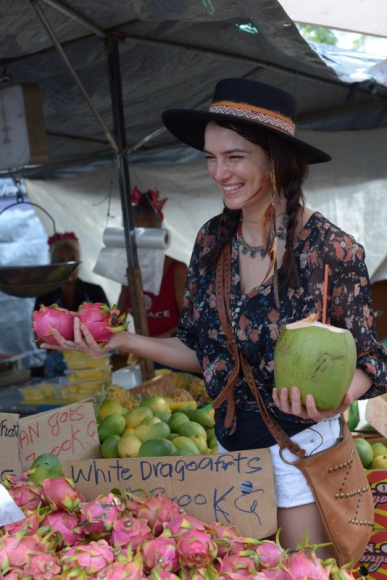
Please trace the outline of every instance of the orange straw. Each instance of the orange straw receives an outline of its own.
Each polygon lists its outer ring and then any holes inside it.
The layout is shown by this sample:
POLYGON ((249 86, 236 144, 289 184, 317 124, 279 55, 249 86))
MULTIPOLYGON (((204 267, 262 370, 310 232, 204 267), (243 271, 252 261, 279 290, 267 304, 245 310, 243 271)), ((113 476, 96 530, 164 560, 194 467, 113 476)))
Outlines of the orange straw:
POLYGON ((327 307, 327 303, 328 283, 329 268, 328 264, 325 264, 324 275, 324 282, 323 303, 323 307, 322 324, 326 324, 327 307))

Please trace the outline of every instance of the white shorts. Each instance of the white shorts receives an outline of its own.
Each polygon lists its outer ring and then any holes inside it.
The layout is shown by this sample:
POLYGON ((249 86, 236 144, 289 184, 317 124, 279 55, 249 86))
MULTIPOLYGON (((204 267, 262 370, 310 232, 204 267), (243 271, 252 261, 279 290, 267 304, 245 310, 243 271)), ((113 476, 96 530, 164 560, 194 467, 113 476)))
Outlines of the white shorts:
MULTIPOLYGON (((310 488, 305 478, 302 473, 298 468, 283 461, 280 456, 279 451, 279 447, 277 444, 270 447, 274 476, 277 507, 288 508, 303 505, 314 502, 314 498, 310 488)), ((306 450, 306 455, 312 455, 313 453, 321 451, 333 446, 338 440, 340 433, 339 415, 329 419, 323 420, 312 426, 291 437, 292 441, 297 442, 302 448, 306 450)), ((298 458, 285 449, 282 454, 287 461, 294 461, 298 458)), ((218 444, 219 453, 228 451, 218 444)))

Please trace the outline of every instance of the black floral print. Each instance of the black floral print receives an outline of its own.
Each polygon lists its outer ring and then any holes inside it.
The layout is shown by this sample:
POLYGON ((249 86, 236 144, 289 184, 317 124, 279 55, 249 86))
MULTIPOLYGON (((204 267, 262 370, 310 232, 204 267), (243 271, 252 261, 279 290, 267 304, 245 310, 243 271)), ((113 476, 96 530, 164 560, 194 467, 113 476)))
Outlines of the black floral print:
MULTIPOLYGON (((311 423, 296 416, 282 413, 275 405, 272 398, 272 390, 274 383, 274 349, 276 341, 284 325, 302 319, 315 312, 322 314, 323 298, 324 265, 329 264, 329 275, 327 313, 327 324, 350 329, 356 341, 358 356, 357 366, 373 379, 373 385, 363 398, 368 398, 380 395, 386 391, 387 377, 387 351, 377 342, 374 318, 371 303, 370 284, 364 258, 364 248, 349 235, 330 222, 319 213, 315 212, 300 232, 295 249, 300 282, 297 288, 285 287, 281 266, 278 270, 280 294, 280 311, 275 304, 272 278, 246 295, 242 294, 240 285, 238 251, 235 234, 232 249, 232 288, 230 306, 233 330, 240 350, 252 366, 256 383, 267 406, 284 429, 291 435, 307 427, 311 423)), ((232 356, 227 348, 217 311, 215 288, 215 270, 203 270, 202 258, 217 241, 219 215, 206 223, 199 232, 194 246, 188 274, 183 307, 178 330, 176 334, 187 346, 195 350, 202 366, 204 379, 208 393, 214 400, 227 383, 227 377, 233 366, 232 356)), ((241 374, 234 390, 236 412, 254 412, 254 427, 260 438, 265 428, 253 396, 241 374)), ((217 434, 221 441, 228 433, 221 425, 227 403, 224 401, 216 415, 217 434)))

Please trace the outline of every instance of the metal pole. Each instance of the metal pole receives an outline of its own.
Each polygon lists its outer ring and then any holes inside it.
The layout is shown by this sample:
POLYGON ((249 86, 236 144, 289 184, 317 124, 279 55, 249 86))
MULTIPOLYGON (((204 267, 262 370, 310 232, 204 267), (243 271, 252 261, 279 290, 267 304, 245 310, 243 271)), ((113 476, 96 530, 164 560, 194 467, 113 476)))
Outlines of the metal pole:
MULTIPOLYGON (((106 43, 108 54, 109 75, 113 117, 116 139, 120 150, 116 156, 118 172, 126 250, 127 250, 128 267, 127 271, 129 292, 133 313, 136 332, 145 336, 149 336, 148 326, 146 316, 142 285, 141 274, 138 262, 137 250, 135 238, 135 228, 133 215, 131 211, 131 192, 128 163, 125 152, 126 146, 126 139, 119 56, 118 41, 109 39, 106 43)), ((144 381, 154 377, 154 363, 148 359, 140 359, 142 377, 144 381)))

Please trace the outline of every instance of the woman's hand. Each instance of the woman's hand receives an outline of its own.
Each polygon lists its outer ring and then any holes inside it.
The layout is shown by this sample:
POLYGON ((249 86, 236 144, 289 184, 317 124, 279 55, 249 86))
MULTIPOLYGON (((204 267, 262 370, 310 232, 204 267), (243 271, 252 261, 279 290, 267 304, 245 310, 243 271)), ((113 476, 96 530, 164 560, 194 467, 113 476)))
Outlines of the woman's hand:
POLYGON ((117 333, 113 333, 108 343, 104 346, 98 344, 86 326, 82 324, 76 315, 74 318, 74 337, 73 341, 65 339, 58 330, 52 329, 53 336, 58 344, 54 345, 47 343, 42 343, 39 347, 46 349, 51 349, 63 351, 70 350, 76 350, 92 356, 97 356, 110 351, 122 348, 124 340, 122 336, 123 332, 117 333))
POLYGON ((325 419, 332 417, 345 411, 353 401, 353 397, 348 392, 344 397, 339 407, 334 410, 323 410, 316 407, 315 401, 313 395, 307 395, 306 400, 306 405, 302 405, 300 390, 296 387, 292 387, 291 392, 291 402, 289 399, 289 389, 282 389, 280 394, 276 388, 273 389, 273 400, 278 408, 285 413, 296 415, 304 419, 310 419, 316 422, 325 419))

